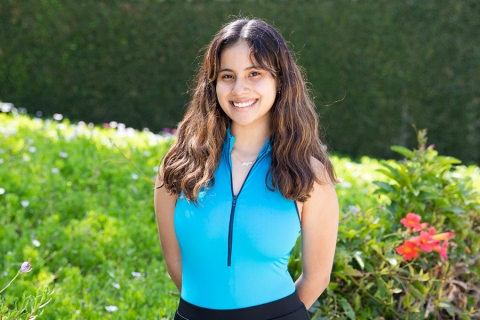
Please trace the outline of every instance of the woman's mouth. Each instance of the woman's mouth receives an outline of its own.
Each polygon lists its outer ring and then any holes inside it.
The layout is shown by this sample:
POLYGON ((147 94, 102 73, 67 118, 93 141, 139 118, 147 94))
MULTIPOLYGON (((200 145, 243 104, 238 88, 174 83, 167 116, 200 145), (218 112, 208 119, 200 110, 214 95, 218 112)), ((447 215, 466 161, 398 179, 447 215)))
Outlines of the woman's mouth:
POLYGON ((234 107, 239 108, 244 108, 249 107, 255 104, 258 100, 259 99, 253 99, 243 102, 237 102, 231 101, 231 103, 234 107))

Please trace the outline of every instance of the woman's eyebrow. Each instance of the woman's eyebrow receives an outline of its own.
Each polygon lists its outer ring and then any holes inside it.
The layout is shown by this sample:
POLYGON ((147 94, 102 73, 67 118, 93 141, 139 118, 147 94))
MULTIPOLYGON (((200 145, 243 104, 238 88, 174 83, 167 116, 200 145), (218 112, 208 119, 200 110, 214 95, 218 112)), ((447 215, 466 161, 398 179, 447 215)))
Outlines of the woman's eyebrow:
MULTIPOLYGON (((246 72, 246 70, 257 69, 261 69, 263 70, 264 68, 260 66, 259 66, 254 65, 250 66, 244 69, 246 72)), ((218 71, 218 73, 225 72, 233 72, 233 70, 228 68, 223 68, 218 71)))

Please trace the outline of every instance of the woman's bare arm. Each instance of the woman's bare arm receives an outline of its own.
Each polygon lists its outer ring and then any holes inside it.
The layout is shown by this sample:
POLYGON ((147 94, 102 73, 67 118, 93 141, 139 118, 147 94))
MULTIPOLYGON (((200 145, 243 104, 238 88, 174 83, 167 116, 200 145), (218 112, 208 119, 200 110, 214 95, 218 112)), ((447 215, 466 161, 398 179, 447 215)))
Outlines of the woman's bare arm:
POLYGON ((167 270, 171 278, 177 287, 179 291, 181 291, 182 281, 182 264, 180 250, 174 227, 174 211, 177 198, 177 195, 169 195, 166 189, 163 185, 163 163, 159 170, 159 174, 156 179, 154 195, 154 204, 157 222, 160 241, 164 259, 166 264, 167 270), (157 187, 162 186, 161 189, 157 187))
POLYGON ((322 164, 318 161, 314 160, 313 162, 319 176, 329 183, 323 184, 315 183, 309 199, 303 205, 301 210, 302 232, 302 273, 295 283, 297 291, 301 300, 308 309, 318 298, 328 285, 332 268, 336 244, 339 216, 339 208, 338 201, 334 186, 329 180, 322 164))

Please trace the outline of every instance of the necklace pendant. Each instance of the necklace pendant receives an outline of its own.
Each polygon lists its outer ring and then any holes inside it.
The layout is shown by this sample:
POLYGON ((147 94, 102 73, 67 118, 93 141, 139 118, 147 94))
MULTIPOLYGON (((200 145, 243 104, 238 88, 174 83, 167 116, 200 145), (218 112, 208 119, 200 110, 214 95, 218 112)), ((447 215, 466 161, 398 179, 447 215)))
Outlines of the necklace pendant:
POLYGON ((253 161, 248 161, 244 162, 241 162, 242 166, 247 166, 253 164, 253 161))

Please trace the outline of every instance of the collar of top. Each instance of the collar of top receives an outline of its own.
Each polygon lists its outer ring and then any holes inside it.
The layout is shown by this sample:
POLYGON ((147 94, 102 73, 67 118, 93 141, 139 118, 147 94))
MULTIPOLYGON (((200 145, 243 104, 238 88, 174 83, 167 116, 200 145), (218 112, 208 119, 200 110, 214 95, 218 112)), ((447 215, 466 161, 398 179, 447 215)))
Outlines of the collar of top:
MULTIPOLYGON (((230 124, 227 128, 226 138, 227 141, 226 146, 228 146, 228 153, 231 154, 236 139, 231 133, 231 128, 230 124)), ((271 149, 270 136, 266 141, 264 145, 258 155, 257 158, 261 155, 263 154, 271 151, 271 149)))

